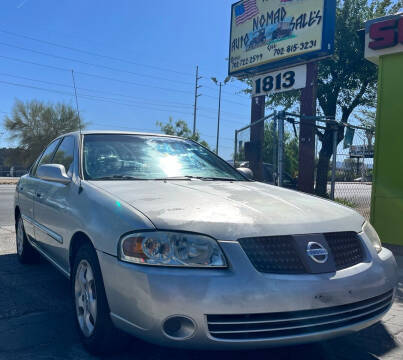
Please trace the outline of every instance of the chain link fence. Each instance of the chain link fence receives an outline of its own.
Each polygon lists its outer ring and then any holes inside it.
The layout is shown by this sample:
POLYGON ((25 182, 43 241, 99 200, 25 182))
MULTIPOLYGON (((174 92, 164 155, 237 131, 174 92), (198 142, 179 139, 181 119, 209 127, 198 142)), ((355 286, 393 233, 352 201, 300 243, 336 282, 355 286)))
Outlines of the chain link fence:
MULTIPOLYGON (((374 148, 373 144, 374 136, 372 129, 355 128, 357 129, 347 128, 345 133, 354 131, 354 135, 351 142, 348 146, 343 142, 339 144, 337 148, 334 195, 335 200, 345 205, 352 207, 362 214, 365 218, 369 219, 370 213, 373 167, 374 148)), ((328 188, 330 192, 331 184, 328 184, 328 188)))
MULTIPOLYGON (((344 126, 345 139, 337 145, 335 163, 332 156, 329 162, 329 168, 327 178, 327 197, 332 199, 342 204, 353 208, 362 214, 365 218, 369 219, 370 213, 374 144, 374 133, 373 129, 341 124, 333 120, 318 118, 316 122, 318 129, 328 123, 340 126, 344 126)), ((272 184, 292 189, 297 189, 298 181, 298 170, 299 128, 300 120, 299 115, 284 113, 280 117, 276 111, 257 122, 264 122, 264 139, 262 147, 258 150, 251 145, 251 127, 256 125, 249 125, 235 131, 234 163, 236 167, 250 167, 250 151, 262 151, 263 169, 263 181, 272 184), (279 129, 283 121, 284 131, 279 137, 279 129), (279 153, 284 154, 280 160, 279 153)), ((321 143, 317 134, 315 135, 315 180, 321 143)))

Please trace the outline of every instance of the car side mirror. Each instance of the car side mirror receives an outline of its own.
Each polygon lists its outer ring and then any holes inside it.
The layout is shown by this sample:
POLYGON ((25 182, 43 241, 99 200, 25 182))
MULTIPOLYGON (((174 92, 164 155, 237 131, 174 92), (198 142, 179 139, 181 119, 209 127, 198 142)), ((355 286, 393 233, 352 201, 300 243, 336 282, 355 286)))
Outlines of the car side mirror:
POLYGON ((36 176, 40 178, 41 179, 48 181, 52 181, 64 184, 67 184, 71 182, 71 178, 68 177, 64 166, 59 164, 44 164, 46 165, 42 165, 37 169, 36 176))
POLYGON ((254 179, 254 175, 252 170, 248 168, 244 167, 238 167, 240 168, 235 169, 249 179, 253 180, 254 179))

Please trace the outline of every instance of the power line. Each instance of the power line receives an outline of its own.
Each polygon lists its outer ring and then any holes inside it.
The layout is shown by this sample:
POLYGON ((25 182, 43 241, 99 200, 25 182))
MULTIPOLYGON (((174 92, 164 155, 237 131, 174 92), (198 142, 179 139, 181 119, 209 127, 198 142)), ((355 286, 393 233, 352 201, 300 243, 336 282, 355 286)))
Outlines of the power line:
POLYGON ((123 73, 131 74, 131 75, 167 81, 190 85, 192 85, 192 83, 184 81, 176 80, 169 79, 157 76, 150 75, 146 75, 116 68, 100 64, 96 64, 77 59, 51 54, 45 52, 24 47, 10 44, 4 42, 0 42, 0 46, 1 45, 21 50, 31 52, 37 54, 46 56, 59 59, 78 63, 86 65, 100 68, 112 71, 123 73))
MULTIPOLYGON (((191 92, 172 88, 165 88, 154 86, 148 84, 144 84, 138 83, 131 81, 114 78, 100 75, 77 71, 74 73, 90 77, 99 78, 105 80, 112 81, 129 85, 153 88, 165 91, 183 93, 189 94, 191 92)), ((59 67, 51 65, 30 61, 2 55, 0 55, 0 58, 22 63, 48 68, 60 71, 66 71, 70 72, 71 69, 59 67)), ((222 101, 242 106, 246 106, 243 104, 226 99, 223 99, 222 101)), ((217 97, 205 94, 203 96, 214 99, 217 97)))
MULTIPOLYGON (((240 98, 247 99, 244 95, 233 93, 229 93, 231 92, 225 91, 223 89, 222 93, 228 95, 242 97, 240 98)), ((203 85, 204 88, 210 89, 215 91, 216 89, 210 86, 203 85)), ((238 90, 242 90, 244 89, 240 89, 238 90)))
MULTIPOLYGON (((246 123, 242 122, 231 120, 225 118, 221 120, 225 121, 223 122, 228 122, 236 124, 246 125, 244 124, 246 123)), ((208 116, 203 114, 199 115, 204 118, 213 120, 217 120, 217 118, 216 117, 208 116)))
MULTIPOLYGON (((118 79, 100 75, 77 71, 74 72, 78 74, 91 77, 98 78, 106 80, 113 81, 130 85, 138 86, 157 89, 165 91, 174 92, 184 93, 188 94, 191 92, 172 88, 167 88, 159 87, 147 84, 136 83, 136 82, 118 79)), ((2 58, 18 62, 25 63, 38 66, 50 68, 61 71, 66 71, 70 72, 72 69, 58 67, 46 64, 43 64, 35 62, 24 60, 19 59, 6 56, 0 55, 0 58, 2 58)))
MULTIPOLYGON (((147 107, 115 101, 100 97, 82 94, 78 94, 80 98, 90 100, 107 103, 112 103, 126 106, 135 108, 139 108, 148 110, 152 110, 164 112, 181 114, 186 115, 191 115, 191 113, 187 113, 162 109, 155 108, 151 107, 147 107)), ((0 80, 0 84, 1 83, 8 85, 39 90, 54 93, 66 95, 73 97, 75 94, 62 91, 52 89, 48 89, 29 85, 9 82, 0 80)))
MULTIPOLYGON (((231 116, 237 116, 235 117, 240 120, 242 119, 238 117, 236 117, 240 115, 238 112, 238 114, 226 111, 221 111, 221 113, 230 115, 231 116)), ((203 110, 216 111, 216 109, 209 107, 200 107, 197 109, 203 110)))
POLYGON ((18 34, 13 32, 11 32, 4 30, 0 30, 2 32, 13 36, 27 39, 38 42, 57 47, 77 52, 97 57, 104 58, 121 62, 149 68, 166 72, 170 72, 174 73, 188 76, 193 74, 188 73, 165 68, 159 67, 152 65, 144 64, 125 59, 111 56, 89 51, 76 48, 64 45, 59 44, 25 35, 18 34))
MULTIPOLYGON (((245 106, 245 104, 243 104, 233 101, 225 99, 222 99, 222 101, 235 104, 238 105, 245 106)), ((209 95, 203 95, 206 97, 212 98, 217 100, 217 97, 209 95)))
MULTIPOLYGON (((52 85, 63 87, 71 89, 71 85, 64 84, 56 82, 52 82, 38 79, 34 79, 29 77, 20 76, 7 73, 0 72, 0 75, 6 76, 14 78, 20 79, 52 85)), ((130 99, 134 99, 131 101, 141 101, 141 105, 146 103, 143 101, 148 101, 147 99, 134 97, 130 96, 120 93, 115 93, 107 92, 100 90, 79 87, 76 88, 80 90, 104 94, 108 95, 124 97, 130 99)), ((157 105, 161 106, 184 107, 191 107, 191 104, 179 103, 172 103, 160 104, 157 105)), ((151 105, 155 105, 155 102, 147 102, 151 105)))
MULTIPOLYGON (((31 40, 53 46, 97 57, 118 61, 125 63, 132 64, 138 66, 146 67, 157 70, 190 76, 193 74, 187 73, 170 69, 141 63, 117 57, 111 56, 89 51, 76 48, 40 39, 30 36, 19 34, 12 32, 4 30, 0 30, 0 32, 13 36, 31 40)), ((150 78, 156 78, 156 79, 187 84, 192 84, 192 83, 158 77, 157 76, 147 75, 136 73, 120 69, 110 67, 99 64, 94 64, 75 59, 62 57, 57 55, 50 54, 31 49, 29 49, 5 43, 2 43, 3 45, 18 48, 27 51, 35 52, 43 55, 61 58, 61 59, 78 62, 89 65, 102 67, 110 70, 122 72, 126 72, 134 75, 139 76, 150 78)), ((230 93, 224 90, 223 93, 233 96, 233 95, 243 97, 242 95, 230 93)), ((237 87, 241 92, 244 88, 237 87)), ((212 87, 206 86, 206 88, 213 89, 212 87)))
MULTIPOLYGON (((140 105, 156 105, 160 107, 181 108, 189 108, 193 105, 182 103, 159 103, 151 102, 145 103, 142 98, 131 97, 124 94, 116 93, 111 93, 99 90, 77 87, 78 90, 80 90, 98 93, 104 93, 108 95, 112 95, 126 97, 133 100, 129 102, 134 104, 140 102, 140 105)), ((4 73, 0 72, 0 75, 7 76, 19 79, 42 83, 50 85, 60 86, 66 88, 71 89, 71 85, 64 84, 56 82, 52 82, 43 80, 35 79, 29 77, 14 75, 8 73, 4 73)), ((97 96, 90 95, 80 92, 78 95, 81 97, 85 96, 102 100, 117 102, 121 103, 120 99, 97 96)), ((244 125, 244 122, 237 121, 224 119, 225 122, 231 122, 244 125)), ((215 109, 206 107, 201 107, 197 109, 204 111, 208 110, 215 111, 215 109)), ((74 94, 62 92, 64 94, 73 96, 74 94)), ((202 115, 205 117, 214 120, 215 118, 202 115)), ((225 112, 224 110, 224 114, 233 114, 235 113, 225 112)), ((43 88, 37 88, 42 90, 43 88)))

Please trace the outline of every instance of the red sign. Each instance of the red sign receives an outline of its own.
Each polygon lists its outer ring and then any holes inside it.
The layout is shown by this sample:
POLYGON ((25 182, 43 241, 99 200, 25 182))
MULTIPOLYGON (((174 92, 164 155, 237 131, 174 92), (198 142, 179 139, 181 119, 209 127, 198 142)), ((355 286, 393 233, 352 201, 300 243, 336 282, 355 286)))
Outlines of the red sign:
POLYGON ((379 22, 373 23, 370 27, 369 32, 369 36, 371 40, 368 45, 369 48, 376 50, 388 48, 393 47, 400 43, 403 44, 403 16, 402 18, 387 20, 379 22))

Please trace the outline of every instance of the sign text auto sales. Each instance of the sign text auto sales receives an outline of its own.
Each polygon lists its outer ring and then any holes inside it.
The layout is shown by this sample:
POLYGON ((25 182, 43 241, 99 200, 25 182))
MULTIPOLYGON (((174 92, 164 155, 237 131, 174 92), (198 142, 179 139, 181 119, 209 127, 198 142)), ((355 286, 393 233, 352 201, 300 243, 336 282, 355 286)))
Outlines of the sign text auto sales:
POLYGON ((245 0, 235 3, 232 8, 230 50, 229 74, 237 74, 246 71, 252 71, 261 65, 271 63, 276 67, 277 62, 286 58, 295 59, 300 55, 322 49, 322 36, 324 20, 324 5, 327 0, 245 0))
MULTIPOLYGON (((282 23, 287 17, 287 13, 286 8, 282 7, 275 11, 267 12, 253 19, 253 32, 257 31, 260 29, 266 28, 269 25, 282 23)), ((302 29, 309 27, 316 26, 321 24, 322 18, 321 9, 310 11, 311 12, 301 14, 296 18, 292 16, 289 25, 291 31, 302 29)), ((247 46, 250 40, 249 37, 249 32, 237 38, 232 40, 231 47, 231 51, 242 48, 247 46)))

